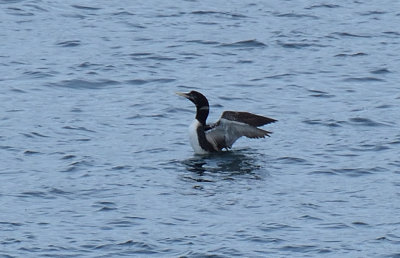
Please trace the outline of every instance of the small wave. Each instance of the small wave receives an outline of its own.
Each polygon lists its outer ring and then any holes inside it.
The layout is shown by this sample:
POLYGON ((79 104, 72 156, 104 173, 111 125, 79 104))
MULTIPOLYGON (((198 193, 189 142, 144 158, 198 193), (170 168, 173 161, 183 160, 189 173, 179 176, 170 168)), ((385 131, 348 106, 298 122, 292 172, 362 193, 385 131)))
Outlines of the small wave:
POLYGON ((99 10, 102 8, 88 6, 78 5, 71 5, 71 7, 78 9, 84 10, 88 10, 95 11, 99 10))
POLYGON ((176 81, 176 79, 170 78, 158 78, 156 79, 146 79, 148 80, 142 79, 138 79, 128 80, 124 82, 131 85, 141 85, 151 83, 170 83, 176 81))
POLYGON ((119 11, 121 12, 116 12, 111 15, 120 16, 131 16, 135 15, 135 14, 128 11, 119 11))
POLYGON ((50 137, 39 133, 33 132, 30 133, 34 136, 46 138, 48 137, 50 137))
POLYGON ((26 0, 0 0, 0 4, 4 4, 19 3, 24 1, 26 0))
POLYGON ((114 227, 131 227, 135 225, 135 223, 134 225, 131 221, 125 220, 120 220, 116 221, 113 221, 106 224, 114 227))
POLYGON ((19 150, 14 147, 5 145, 4 145, 0 145, 0 150, 4 150, 17 152, 19 150))
POLYGON ((326 120, 328 121, 323 121, 319 119, 313 119, 309 120, 305 120, 301 122, 311 125, 321 125, 329 127, 341 127, 344 122, 342 121, 337 121, 332 119, 326 120))
POLYGON ((284 230, 285 231, 294 231, 300 229, 297 227, 293 227, 289 225, 285 224, 275 223, 267 223, 269 224, 263 223, 259 228, 261 231, 268 232, 284 230))
POLYGON ((45 138, 46 138, 50 137, 39 133, 33 132, 30 133, 29 134, 27 133, 20 133, 23 135, 28 138, 40 137, 45 138))
POLYGON ((309 9, 324 8, 332 9, 333 8, 337 8, 341 7, 340 5, 332 4, 317 4, 306 8, 304 9, 309 9))
POLYGON ((118 166, 114 166, 110 169, 113 170, 119 170, 117 171, 122 170, 132 169, 132 167, 128 165, 116 165, 118 166))
POLYGON ((317 16, 305 14, 288 13, 274 13, 274 16, 278 17, 291 18, 304 18, 319 19, 319 17, 317 16))
POLYGON ((381 126, 385 126, 385 124, 373 121, 373 120, 366 118, 358 117, 354 117, 356 118, 351 118, 348 120, 352 123, 351 124, 359 126, 368 126, 372 127, 381 126))
POLYGON ((307 160, 301 158, 293 157, 281 157, 276 160, 281 161, 282 161, 287 164, 293 164, 304 163, 308 163, 307 160))
POLYGON ((24 72, 24 76, 25 75, 35 78, 41 78, 54 77, 55 72, 50 72, 34 71, 26 71, 28 72, 24 72))
POLYGON ((194 43, 206 45, 217 45, 222 43, 216 41, 200 40, 189 40, 184 42, 189 43, 194 43))
POLYGON ((139 53, 135 53, 129 54, 129 56, 134 57, 142 57, 151 56, 152 54, 153 53, 143 52, 137 52, 139 53))
POLYGON ((22 226, 24 224, 20 223, 14 222, 0 221, 0 225, 4 225, 16 227, 22 226))
POLYGON ((366 227, 371 226, 367 223, 359 221, 354 221, 356 222, 352 222, 352 225, 360 227, 366 227))
POLYGON ((315 217, 308 215, 304 215, 300 217, 301 220, 312 221, 322 221, 323 219, 315 217))
POLYGON ((41 153, 37 151, 27 150, 25 152, 24 150, 24 155, 32 155, 39 154, 41 153))
POLYGON ((376 106, 376 108, 383 109, 392 108, 393 106, 394 105, 384 104, 382 105, 376 106))
POLYGON ((34 16, 34 13, 28 12, 22 9, 14 7, 10 7, 5 10, 9 11, 8 14, 19 16, 34 16))
POLYGON ((381 68, 383 69, 379 69, 371 71, 370 73, 375 74, 384 74, 391 73, 391 71, 385 68, 381 68))
POLYGON ((81 41, 79 40, 67 40, 69 41, 64 41, 56 43, 57 46, 64 47, 75 47, 81 45, 81 41))
POLYGON ((370 11, 366 12, 360 13, 361 16, 365 16, 376 15, 382 15, 387 13, 383 11, 370 11))
POLYGON ((358 177, 363 176, 370 175, 376 172, 380 172, 376 170, 378 170, 381 168, 344 168, 334 169, 322 170, 318 170, 310 172, 310 174, 321 175, 325 175, 338 176, 342 175, 352 177, 358 177))
POLYGON ((130 54, 131 58, 131 59, 136 60, 149 60, 166 61, 173 61, 177 59, 173 57, 165 56, 156 55, 149 53, 133 53, 135 54, 130 54))
POLYGON ((338 174, 333 171, 327 170, 317 170, 315 171, 309 172, 310 175, 328 175, 333 176, 331 175, 336 175, 338 174))
POLYGON ((54 199, 54 197, 50 198, 48 197, 46 192, 40 191, 25 191, 27 192, 23 192, 18 196, 23 198, 36 197, 48 199, 54 199))
POLYGON ((66 80, 56 83, 46 84, 49 86, 53 86, 65 88, 76 89, 98 89, 105 88, 110 86, 114 86, 119 84, 119 82, 112 80, 105 79, 96 81, 89 81, 77 79, 73 79, 71 80, 66 80))
POLYGON ((214 15, 227 16, 233 18, 247 18, 247 16, 240 14, 232 13, 228 12, 210 11, 194 11, 190 13, 196 15, 214 15))
POLYGON ((366 38, 370 38, 373 36, 367 35, 362 35, 350 33, 344 32, 335 32, 331 34, 334 35, 342 37, 351 37, 366 38))
POLYGON ((78 66, 78 67, 83 68, 95 67, 99 67, 101 65, 97 64, 96 64, 88 62, 84 62, 79 65, 78 66))
POLYGON ((150 82, 148 80, 136 79, 132 79, 134 80, 129 80, 125 81, 125 83, 133 85, 142 85, 150 82))
MULTIPOLYGON (((400 139, 395 139, 397 140, 394 140, 390 142, 389 143, 389 144, 394 145, 400 144, 400 139)), ((1 149, 1 145, 0 147, 1 149)))
POLYGON ((175 13, 169 13, 171 14, 163 13, 155 15, 155 17, 160 18, 164 18, 179 17, 183 16, 186 13, 184 12, 179 12, 175 13))
POLYGON ((285 48, 302 49, 302 48, 315 47, 325 47, 327 46, 323 45, 312 43, 300 43, 302 42, 294 43, 287 43, 279 41, 277 41, 277 44, 285 48))
POLYGON ((362 148, 351 148, 351 150, 356 151, 371 151, 376 152, 390 149, 390 147, 382 145, 361 145, 360 147, 362 148))
POLYGON ((67 160, 71 159, 76 158, 76 156, 71 154, 67 155, 66 155, 61 158, 63 160, 67 160))
POLYGON ((336 96, 331 94, 330 94, 326 92, 317 90, 307 90, 313 94, 309 95, 312 97, 327 98, 332 98, 336 96))
POLYGON ((117 208, 109 207, 103 207, 98 210, 96 211, 105 212, 110 211, 117 210, 117 208))
POLYGON ((386 80, 374 77, 352 77, 344 79, 344 81, 351 82, 383 82, 386 80))
POLYGON ((264 79, 281 79, 281 78, 293 76, 294 74, 289 73, 286 73, 282 74, 278 74, 264 77, 266 78, 264 79))
POLYGON ((266 47, 266 44, 263 43, 259 41, 255 40, 243 40, 245 41, 240 41, 232 43, 227 43, 221 44, 218 46, 223 47, 227 47, 238 48, 236 47, 245 48, 256 48, 254 47, 261 48, 266 47))
POLYGON ((75 172, 81 170, 82 167, 86 168, 91 166, 92 165, 91 162, 90 162, 86 160, 80 160, 82 161, 77 161, 70 164, 68 166, 66 169, 61 171, 62 172, 75 172))
POLYGON ((239 60, 235 63, 242 64, 248 64, 255 63, 251 60, 239 60))
POLYGON ((340 169, 333 169, 332 172, 333 172, 337 175, 344 175, 352 177, 358 177, 367 175, 371 175, 373 173, 368 170, 370 169, 356 168, 342 168, 340 169))
POLYGON ((368 54, 361 52, 357 52, 359 53, 347 54, 343 54, 345 53, 335 55, 334 57, 354 57, 367 56, 368 54))
POLYGON ((319 224, 320 229, 321 228, 328 229, 343 229, 350 228, 350 226, 344 223, 321 223, 323 224, 319 224))
POLYGON ((60 195, 63 196, 71 194, 71 192, 67 192, 57 188, 51 188, 48 192, 48 193, 56 195, 60 195))
MULTIPOLYGON (((15 88, 11 88, 10 91, 16 93, 26 93, 28 92, 20 89, 15 88)), ((17 111, 16 110, 14 110, 11 112, 15 112, 17 111)), ((22 111, 21 110, 17 110, 18 111, 22 111)), ((9 112, 10 112, 10 111, 6 111, 9 112)))
POLYGON ((92 133, 96 132, 96 131, 88 129, 84 127, 77 127, 69 126, 66 126, 62 127, 63 129, 72 130, 76 130, 88 132, 92 132, 92 133))
POLYGON ((317 250, 317 246, 311 245, 288 245, 278 248, 283 251, 286 251, 300 253, 305 253, 317 250))
POLYGON ((396 37, 396 38, 400 36, 400 32, 394 31, 387 31, 382 33, 386 34, 384 35, 388 35, 396 37))
POLYGON ((163 56, 150 56, 148 57, 147 58, 147 59, 161 61, 172 61, 177 59, 173 57, 163 56))

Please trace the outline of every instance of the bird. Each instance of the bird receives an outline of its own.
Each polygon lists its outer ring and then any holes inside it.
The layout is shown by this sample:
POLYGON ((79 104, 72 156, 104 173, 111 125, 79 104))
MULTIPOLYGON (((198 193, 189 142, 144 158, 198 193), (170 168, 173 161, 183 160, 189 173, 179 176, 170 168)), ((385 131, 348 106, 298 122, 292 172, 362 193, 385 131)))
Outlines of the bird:
POLYGON ((193 90, 187 93, 176 92, 177 95, 182 96, 194 103, 196 107, 196 116, 189 128, 189 138, 191 146, 196 154, 207 154, 219 152, 226 150, 230 150, 236 140, 243 136, 250 138, 263 138, 270 135, 272 132, 258 128, 258 127, 278 121, 277 120, 267 117, 246 112, 230 111, 224 111, 218 121, 209 125, 206 122, 210 109, 208 100, 202 93, 193 90))

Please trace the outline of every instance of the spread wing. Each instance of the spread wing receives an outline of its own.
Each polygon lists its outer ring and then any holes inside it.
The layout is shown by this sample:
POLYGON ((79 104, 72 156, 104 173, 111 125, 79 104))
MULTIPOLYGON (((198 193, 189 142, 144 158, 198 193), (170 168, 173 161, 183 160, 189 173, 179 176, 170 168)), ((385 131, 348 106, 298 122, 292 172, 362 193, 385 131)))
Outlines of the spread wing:
POLYGON ((243 136, 250 138, 264 138, 265 136, 269 136, 270 132, 256 127, 259 126, 270 123, 275 122, 276 120, 269 118, 252 114, 251 113, 243 112, 225 111, 222 115, 219 121, 209 127, 211 128, 206 132, 206 137, 209 142, 213 145, 215 149, 220 150, 224 148, 231 148, 234 142, 239 138, 243 136))
POLYGON ((262 126, 266 124, 272 123, 277 121, 277 120, 270 118, 258 115, 253 114, 248 112, 224 111, 221 117, 222 118, 224 118, 228 120, 235 121, 247 124, 253 126, 257 127, 262 126))

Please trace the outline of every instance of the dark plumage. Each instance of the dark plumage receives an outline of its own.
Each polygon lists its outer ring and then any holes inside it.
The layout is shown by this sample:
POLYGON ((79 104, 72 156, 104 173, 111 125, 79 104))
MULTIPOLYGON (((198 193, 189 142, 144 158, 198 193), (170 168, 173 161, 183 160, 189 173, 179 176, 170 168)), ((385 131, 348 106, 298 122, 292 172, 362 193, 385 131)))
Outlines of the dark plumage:
POLYGON ((195 152, 201 154, 220 151, 223 149, 229 149, 237 139, 243 136, 250 138, 263 138, 272 133, 257 127, 274 122, 278 120, 246 112, 227 111, 223 112, 222 116, 216 123, 207 125, 206 122, 209 112, 209 104, 207 98, 197 91, 192 91, 188 93, 177 93, 177 94, 186 98, 193 102, 196 106, 196 118, 190 127, 189 135, 191 144, 195 152))

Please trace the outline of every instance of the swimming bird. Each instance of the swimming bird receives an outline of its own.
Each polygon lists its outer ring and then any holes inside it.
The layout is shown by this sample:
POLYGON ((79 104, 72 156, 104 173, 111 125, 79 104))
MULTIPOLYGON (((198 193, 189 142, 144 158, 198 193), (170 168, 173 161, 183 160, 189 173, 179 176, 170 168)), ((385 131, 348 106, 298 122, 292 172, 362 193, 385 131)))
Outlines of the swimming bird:
POLYGON ((278 121, 278 120, 246 112, 228 111, 224 111, 218 121, 212 124, 205 124, 209 113, 209 103, 206 97, 198 91, 191 91, 188 93, 177 92, 177 94, 186 98, 195 104, 196 108, 196 115, 195 119, 189 128, 189 137, 191 145, 195 153, 200 154, 204 154, 222 151, 224 149, 228 150, 238 138, 245 136, 249 138, 263 138, 266 136, 270 136, 271 132, 258 128, 260 126, 278 121))

